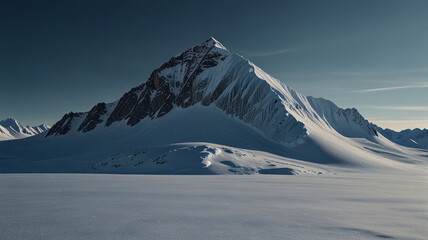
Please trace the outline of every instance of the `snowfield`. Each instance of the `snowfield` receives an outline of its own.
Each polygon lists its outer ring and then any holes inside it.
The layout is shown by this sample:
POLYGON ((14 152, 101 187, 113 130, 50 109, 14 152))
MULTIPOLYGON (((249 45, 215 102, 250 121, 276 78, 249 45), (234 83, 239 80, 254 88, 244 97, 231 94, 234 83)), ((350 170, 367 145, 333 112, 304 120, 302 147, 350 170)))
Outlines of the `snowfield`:
POLYGON ((234 176, 228 175, 115 175, 93 174, 0 174, 0 239, 183 239, 425 239, 428 234, 428 185, 426 172, 418 171, 413 173, 357 174, 313 176, 255 175, 234 176))

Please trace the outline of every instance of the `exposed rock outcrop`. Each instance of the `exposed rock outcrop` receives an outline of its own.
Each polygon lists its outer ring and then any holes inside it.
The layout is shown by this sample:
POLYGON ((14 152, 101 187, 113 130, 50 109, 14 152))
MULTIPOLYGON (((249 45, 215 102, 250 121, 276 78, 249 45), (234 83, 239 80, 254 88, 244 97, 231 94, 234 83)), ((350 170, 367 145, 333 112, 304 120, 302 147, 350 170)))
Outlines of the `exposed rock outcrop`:
POLYGON ((77 113, 71 112, 64 115, 61 120, 54 124, 47 134, 46 137, 53 135, 64 135, 68 133, 71 129, 72 123, 74 118, 79 117, 84 113, 77 113))
POLYGON ((81 124, 78 129, 78 131, 87 132, 94 129, 97 125, 98 124, 102 122, 101 117, 103 115, 107 113, 106 107, 106 103, 99 103, 93 107, 87 115, 86 117, 81 124))

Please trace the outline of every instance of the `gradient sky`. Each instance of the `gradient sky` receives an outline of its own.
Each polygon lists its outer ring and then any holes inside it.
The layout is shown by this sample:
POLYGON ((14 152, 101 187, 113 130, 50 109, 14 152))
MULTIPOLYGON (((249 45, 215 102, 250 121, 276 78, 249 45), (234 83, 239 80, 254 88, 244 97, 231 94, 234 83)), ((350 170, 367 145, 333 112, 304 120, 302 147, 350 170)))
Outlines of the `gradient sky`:
POLYGON ((356 107, 368 120, 393 129, 428 127, 428 1, 222 1, 105 1, 7 1, 0 1, 0 119, 12 116, 25 124, 35 125, 42 123, 53 124, 66 113, 72 111, 87 111, 98 102, 110 102, 118 99, 131 88, 144 82, 153 70, 173 56, 213 36, 229 49, 248 58, 267 72, 303 94, 330 99, 341 107, 356 107))

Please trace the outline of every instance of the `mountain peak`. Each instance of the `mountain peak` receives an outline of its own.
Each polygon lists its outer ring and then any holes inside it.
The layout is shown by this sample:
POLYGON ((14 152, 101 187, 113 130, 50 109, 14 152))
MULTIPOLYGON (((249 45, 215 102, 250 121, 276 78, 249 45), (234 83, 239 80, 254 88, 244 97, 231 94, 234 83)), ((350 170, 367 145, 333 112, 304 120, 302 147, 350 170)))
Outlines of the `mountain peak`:
POLYGON ((17 120, 12 117, 8 117, 7 119, 3 120, 0 121, 0 125, 2 125, 2 126, 7 128, 8 127, 15 126, 19 126, 20 124, 17 120))
POLYGON ((210 48, 211 47, 215 47, 225 50, 227 50, 222 43, 221 43, 213 37, 210 37, 210 38, 203 42, 202 45, 206 46, 210 48))

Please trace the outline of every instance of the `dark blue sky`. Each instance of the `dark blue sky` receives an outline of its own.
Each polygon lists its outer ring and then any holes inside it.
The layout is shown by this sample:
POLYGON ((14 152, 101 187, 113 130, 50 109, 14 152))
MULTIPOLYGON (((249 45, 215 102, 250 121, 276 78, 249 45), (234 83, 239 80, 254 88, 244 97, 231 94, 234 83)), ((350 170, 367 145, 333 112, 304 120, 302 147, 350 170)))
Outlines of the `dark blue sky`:
POLYGON ((25 124, 54 123, 65 113, 71 111, 86 111, 100 101, 110 102, 118 99, 123 93, 145 81, 151 72, 171 57, 211 36, 217 39, 230 50, 245 56, 263 69, 303 94, 324 97, 332 100, 341 107, 357 107, 368 119, 389 127, 428 127, 428 1, 151 1, 0 1, 0 119, 13 116, 25 124))

